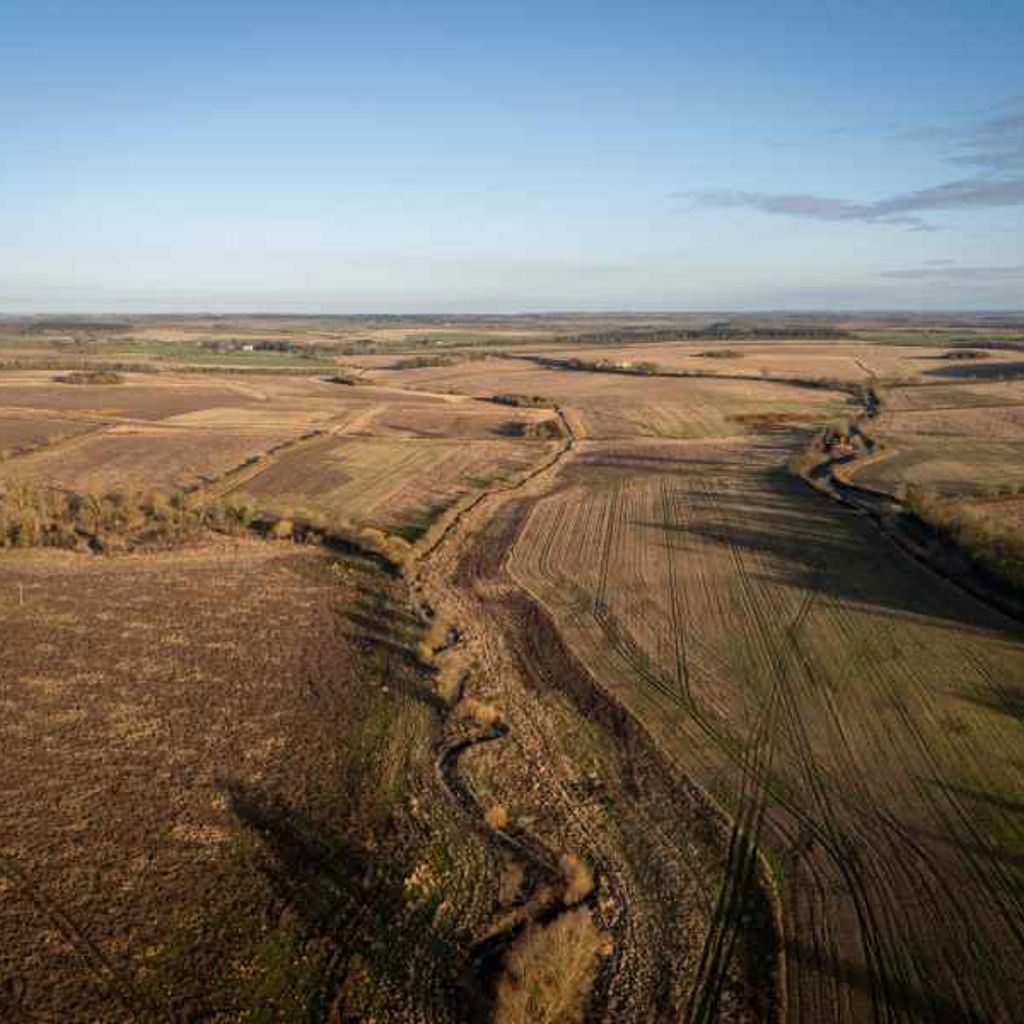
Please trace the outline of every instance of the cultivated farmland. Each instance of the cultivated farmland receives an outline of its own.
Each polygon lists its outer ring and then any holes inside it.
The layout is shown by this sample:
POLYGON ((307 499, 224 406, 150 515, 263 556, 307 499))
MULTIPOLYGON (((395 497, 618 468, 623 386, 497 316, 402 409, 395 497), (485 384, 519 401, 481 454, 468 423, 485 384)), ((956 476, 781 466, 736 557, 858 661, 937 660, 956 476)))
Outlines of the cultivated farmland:
POLYGON ((0 1021, 240 1020, 492 1024, 764 1024, 1010 1024, 1024 1005, 1024 739, 1024 626, 1016 615, 1024 478, 1024 381, 1014 377, 1022 339, 997 325, 829 320, 787 324, 664 315, 647 318, 142 318, 114 323, 10 321, 0 325, 14 369, 0 373, 0 1021))
POLYGON ((691 438, 734 435, 750 432, 744 422, 764 416, 793 421, 816 422, 842 413, 847 405, 847 395, 825 389, 799 387, 788 384, 706 379, 692 380, 542 368, 527 360, 489 360, 442 368, 407 370, 379 375, 414 389, 437 389, 483 398, 504 394, 533 396, 562 406, 577 435, 583 438, 658 437, 691 438))
MULTIPOLYGON (((834 511, 780 473, 772 446, 589 445, 553 495, 539 502, 515 543, 510 565, 514 577, 545 604, 582 660, 716 799, 736 812, 740 838, 762 844, 778 883, 792 938, 786 961, 793 1019, 822 1020, 844 1006, 839 1019, 862 1021, 881 1008, 888 1020, 968 1019, 973 1006, 983 1005, 994 1019, 1010 1019, 1024 978, 1003 952, 1019 943, 1020 900, 1019 825, 1012 798, 1024 782, 1019 764, 1004 757, 1020 729, 1012 709, 1024 671, 1024 644, 1010 623, 977 606, 912 563, 901 562, 863 519, 834 511)), ((718 928, 735 928, 726 905, 718 928)))
POLYGON ((542 442, 484 441, 460 442, 452 439, 343 437, 315 442, 277 460, 271 467, 240 486, 239 492, 260 506, 286 517, 300 516, 335 523, 379 527, 410 539, 417 539, 443 511, 471 492, 513 480, 549 454, 551 446, 542 442))

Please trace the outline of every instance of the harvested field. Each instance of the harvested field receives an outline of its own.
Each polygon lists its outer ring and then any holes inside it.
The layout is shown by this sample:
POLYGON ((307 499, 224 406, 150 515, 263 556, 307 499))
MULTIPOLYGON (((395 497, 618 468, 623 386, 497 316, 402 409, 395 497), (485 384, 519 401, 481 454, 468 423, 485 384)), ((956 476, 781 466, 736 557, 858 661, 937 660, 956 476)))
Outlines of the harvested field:
POLYGON ((956 437, 922 437, 905 434, 887 438, 890 449, 851 467, 844 475, 851 482, 893 494, 908 485, 915 485, 946 494, 974 493, 999 488, 1024 486, 1024 437, 1011 441, 993 441, 956 437))
MULTIPOLYGON (((5 1020, 111 1021, 209 1019, 301 1019, 363 1013, 362 1007, 444 1021, 464 955, 402 885, 431 841, 470 872, 471 885, 488 883, 489 863, 476 836, 458 828, 433 771, 436 713, 417 698, 399 594, 370 569, 309 551, 250 542, 142 558, 95 559, 49 552, 6 555, 0 568, 0 592, 5 628, 0 633, 3 769, 0 779, 0 1015, 5 1020), (346 957, 339 965, 330 954, 343 939, 346 957), (378 619, 372 631, 358 623, 378 619)), ((438 870, 460 927, 474 927, 472 892, 438 870)))
POLYGON ((885 395, 885 407, 887 411, 898 412, 928 411, 955 411, 971 408, 1006 408, 1024 404, 1024 382, 998 382, 997 383, 955 384, 944 383, 892 389, 885 395))
POLYGON ((0 466, 0 479, 45 484, 72 491, 100 493, 113 490, 152 490, 171 491, 190 488, 213 479, 289 439, 291 435, 204 430, 173 429, 132 425, 117 427, 86 437, 75 443, 8 462, 0 466))
POLYGON ((872 432, 884 445, 877 455, 843 470, 844 477, 852 482, 893 494, 912 484, 947 494, 972 493, 1024 484, 1024 383, 911 387, 886 391, 883 413, 872 422, 872 432))
POLYGON ((452 367, 402 371, 387 376, 410 387, 453 391, 481 398, 506 393, 543 397, 561 405, 578 435, 602 440, 623 437, 660 437, 693 438, 742 435, 749 432, 741 418, 763 414, 791 414, 796 421, 809 416, 824 419, 847 408, 847 396, 824 389, 806 389, 776 382, 658 378, 540 368, 522 360, 491 360, 481 363, 466 363, 452 367))
MULTIPOLYGON (((948 349, 931 346, 886 344, 840 341, 790 341, 752 342, 734 339, 712 341, 665 342, 654 344, 543 349, 543 354, 563 359, 604 360, 635 365, 645 363, 670 371, 759 378, 777 378, 854 383, 875 377, 885 381, 937 383, 944 377, 990 377, 999 375, 981 371, 979 366, 966 367, 962 373, 958 363, 949 374, 948 349)), ((998 362, 1010 364, 1011 369, 1024 370, 1024 354, 998 353, 998 362)))
POLYGON ((775 377, 856 382, 874 375, 885 378, 915 378, 937 366, 944 350, 917 346, 885 346, 834 341, 809 342, 799 341, 750 342, 729 339, 692 342, 546 350, 545 353, 562 359, 575 357, 586 360, 612 359, 617 362, 647 363, 676 372, 696 372, 755 377, 775 377))
MULTIPOLYGON (((617 327, 602 320, 483 322, 435 319, 202 318, 141 324, 126 347, 179 359, 220 337, 241 361, 240 337, 350 344, 358 385, 277 374, 126 373, 122 385, 56 385, 52 373, 13 372, 0 378, 0 443, 43 446, 0 461, 0 477, 81 491, 200 489, 196 500, 123 503, 11 489, 0 498, 6 548, 0 554, 0 1021, 273 1020, 441 1024, 524 1019, 719 1024, 1010 1024, 1024 1004, 1023 628, 933 573, 861 516, 790 477, 784 465, 817 427, 834 476, 899 494, 909 483, 968 497, 962 505, 1024 529, 1021 498, 1003 490, 1024 485, 1024 383, 944 371, 1014 363, 1016 353, 953 361, 945 347, 799 340, 568 346, 544 338, 617 327), (651 376, 538 366, 530 352, 624 363, 649 361, 696 377, 651 376), (469 342, 514 355, 474 359, 449 347, 469 342), (880 405, 853 383, 884 379, 880 405), (274 517, 340 527, 322 535, 274 517), (24 549, 51 540, 76 551, 24 549)), ((868 494, 865 508, 894 516, 897 503, 868 494)))
POLYGON ((336 523, 376 526, 415 540, 443 510, 471 492, 511 479, 543 460, 553 448, 550 442, 519 440, 498 441, 438 440, 427 438, 367 438, 351 436, 314 441, 295 453, 285 455, 239 489, 261 507, 286 515, 308 516, 336 523))
MULTIPOLYGON (((549 610, 574 651, 687 771, 730 810, 747 840, 763 844, 780 888, 787 936, 786 969, 790 1020, 1011 1020, 1024 992, 1019 810, 1013 797, 1024 784, 1021 761, 1005 754, 1019 743, 1019 705, 1024 695, 1024 642, 1020 628, 895 554, 865 519, 840 511, 777 469, 784 453, 769 443, 753 445, 587 444, 550 496, 539 501, 515 543, 509 569, 549 610)), ((728 930, 738 925, 726 918, 713 927, 728 930)))
POLYGON ((509 408, 482 401, 452 401, 429 405, 415 403, 404 396, 402 400, 377 406, 373 414, 363 419, 357 429, 347 430, 346 433, 380 437, 403 437, 470 438, 527 437, 536 432, 540 424, 554 422, 557 431, 557 420, 551 410, 509 408))
POLYGON ((178 378, 150 377, 127 375, 125 383, 120 385, 70 385, 53 383, 53 375, 36 373, 7 373, 0 378, 0 408, 31 409, 74 413, 95 418, 126 418, 156 420, 186 412, 223 405, 237 404, 240 394, 230 386, 178 378))
POLYGON ((972 502, 972 506, 981 510, 996 522, 1020 531, 1024 535, 1024 496, 1017 494, 997 498, 979 499, 972 502))
POLYGON ((0 412, 0 459, 47 445, 52 442, 71 437, 94 428, 95 425, 81 419, 63 419, 58 417, 38 416, 27 416, 6 412, 0 412))
POLYGON ((894 437, 933 437, 939 445, 943 438, 977 439, 983 442, 990 440, 1024 440, 1024 402, 1018 405, 977 407, 957 409, 925 409, 920 411, 887 413, 877 421, 878 432, 894 437))

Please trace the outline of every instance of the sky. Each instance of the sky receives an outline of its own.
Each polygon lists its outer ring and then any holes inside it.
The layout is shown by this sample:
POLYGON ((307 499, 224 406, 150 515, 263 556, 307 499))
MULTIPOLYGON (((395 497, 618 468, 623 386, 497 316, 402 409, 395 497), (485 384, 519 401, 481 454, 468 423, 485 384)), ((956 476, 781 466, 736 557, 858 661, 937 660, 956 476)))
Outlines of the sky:
POLYGON ((0 312, 506 312, 556 310, 1024 309, 1024 4, 1019 0, 741 0, 590 3, 348 2, 5 0, 0 4, 0 312))

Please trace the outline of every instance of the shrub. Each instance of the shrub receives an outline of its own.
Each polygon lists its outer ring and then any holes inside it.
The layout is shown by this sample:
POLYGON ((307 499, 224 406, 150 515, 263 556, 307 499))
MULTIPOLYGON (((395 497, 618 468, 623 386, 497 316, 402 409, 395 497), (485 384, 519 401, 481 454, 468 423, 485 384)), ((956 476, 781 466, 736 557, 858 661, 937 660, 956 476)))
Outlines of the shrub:
POLYGON ((485 821, 490 828, 498 830, 504 830, 508 827, 509 821, 509 815, 506 807, 502 804, 496 804, 489 808, 485 815, 485 821))
POLYGON ((163 544, 181 540, 205 528, 226 531, 247 523, 248 510, 237 503, 209 501, 200 495, 175 494, 169 498, 155 492, 145 496, 119 491, 102 494, 65 494, 56 490, 12 483, 0 495, 0 547, 44 546, 70 548, 88 545, 97 550, 125 549, 144 544, 163 544))
POLYGON ((586 898, 594 889, 594 877, 590 866, 574 852, 568 851, 559 858, 559 868, 562 874, 565 885, 563 900, 567 905, 575 904, 586 898))
POLYGON ((110 370, 95 369, 91 370, 73 371, 53 378, 60 383, 98 385, 115 385, 123 383, 124 379, 120 373, 110 370))
POLYGON ((294 529, 294 525, 292 521, 288 519, 280 519, 274 523, 270 529, 269 534, 273 539, 278 540, 290 539, 293 535, 294 529))
POLYGON ((578 1024, 585 1019, 590 992, 597 973, 598 959, 602 949, 601 936, 587 908, 577 908, 561 915, 547 926, 529 926, 507 953, 504 973, 497 984, 494 1024, 578 1024))
POLYGON ((496 726, 500 721, 501 717, 500 712, 494 707, 471 697, 464 697, 456 707, 456 717, 463 720, 470 720, 482 727, 488 728, 496 726))

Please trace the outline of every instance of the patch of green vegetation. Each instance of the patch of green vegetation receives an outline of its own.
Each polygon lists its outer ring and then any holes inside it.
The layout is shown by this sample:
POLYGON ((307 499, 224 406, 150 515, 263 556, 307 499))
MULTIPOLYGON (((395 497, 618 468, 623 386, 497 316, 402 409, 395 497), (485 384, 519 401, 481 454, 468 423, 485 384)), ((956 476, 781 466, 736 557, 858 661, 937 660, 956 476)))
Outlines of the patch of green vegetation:
POLYGON ((239 349, 220 351, 212 350, 201 341, 167 341, 155 339, 127 338, 104 343, 102 347, 103 352, 125 356, 144 356, 187 365, 244 367, 249 366, 267 367, 274 366, 334 366, 333 360, 321 351, 297 347, 290 351, 270 350, 245 351, 240 346, 248 343, 243 338, 238 342, 239 349))
POLYGON ((508 478, 506 474, 497 473, 486 475, 467 475, 462 478, 461 482, 475 489, 484 490, 498 483, 502 483, 507 482, 508 478))
POLYGON ((408 522, 390 527, 390 532, 411 544, 416 543, 444 513, 459 500, 457 497, 431 503, 426 505, 408 522))

